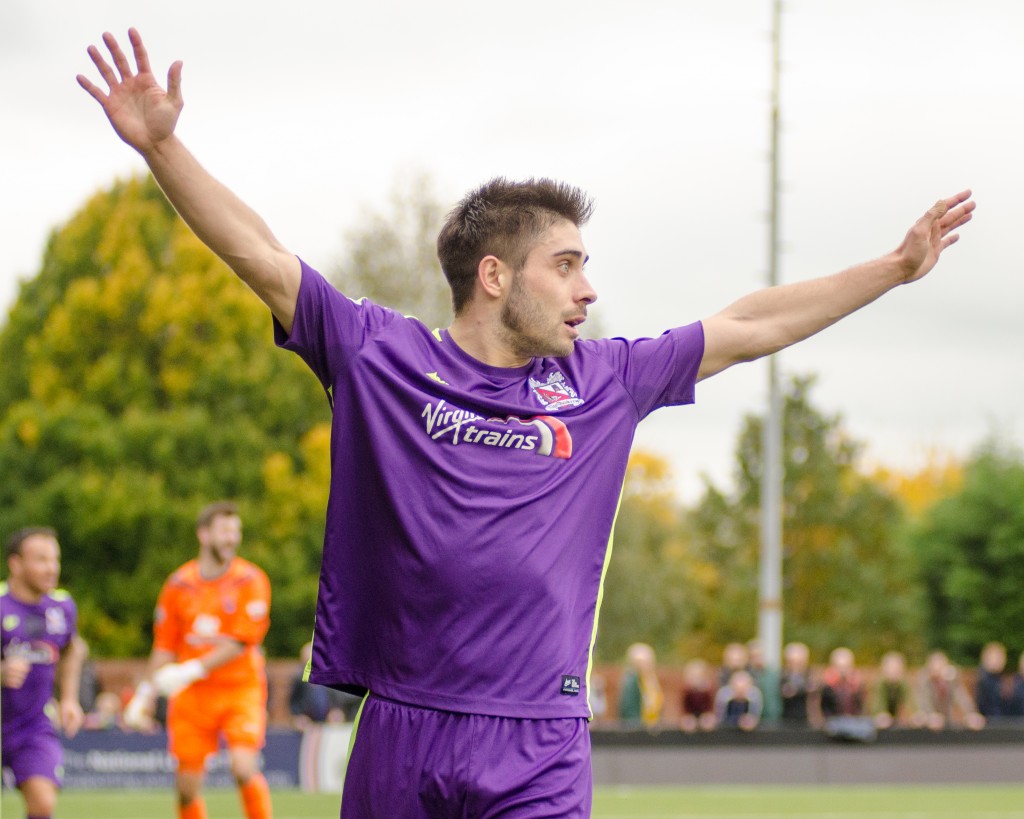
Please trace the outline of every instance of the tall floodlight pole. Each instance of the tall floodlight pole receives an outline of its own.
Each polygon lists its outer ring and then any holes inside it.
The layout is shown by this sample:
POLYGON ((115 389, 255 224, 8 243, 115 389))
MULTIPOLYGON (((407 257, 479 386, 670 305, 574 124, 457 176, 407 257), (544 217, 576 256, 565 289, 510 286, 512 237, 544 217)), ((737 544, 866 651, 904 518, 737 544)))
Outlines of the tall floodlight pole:
MULTIPOLYGON (((758 634, 769 667, 778 671, 781 664, 783 620, 782 567, 782 497, 783 469, 782 462, 783 442, 782 403, 775 355, 768 357, 768 410, 763 432, 761 490, 761 530, 759 586, 759 611, 758 634)), ((776 286, 779 281, 779 103, 781 0, 773 0, 771 120, 768 255, 768 286, 776 286)))

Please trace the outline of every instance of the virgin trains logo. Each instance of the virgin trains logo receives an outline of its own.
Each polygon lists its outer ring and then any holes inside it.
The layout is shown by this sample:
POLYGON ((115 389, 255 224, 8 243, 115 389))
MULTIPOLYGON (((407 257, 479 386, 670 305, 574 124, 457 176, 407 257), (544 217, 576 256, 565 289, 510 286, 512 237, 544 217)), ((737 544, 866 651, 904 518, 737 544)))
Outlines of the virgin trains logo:
POLYGON ((485 446, 503 449, 531 451, 539 455, 564 459, 570 458, 572 453, 572 439, 566 425, 556 417, 546 416, 536 416, 524 419, 514 416, 506 418, 487 418, 469 411, 455 408, 441 400, 435 403, 427 404, 421 414, 427 434, 434 440, 447 440, 453 445, 485 446))
POLYGON ((34 665, 54 665, 59 661, 60 657, 57 647, 48 642, 35 640, 23 641, 13 638, 11 642, 6 648, 4 654, 5 658, 12 658, 16 657, 25 660, 34 665))

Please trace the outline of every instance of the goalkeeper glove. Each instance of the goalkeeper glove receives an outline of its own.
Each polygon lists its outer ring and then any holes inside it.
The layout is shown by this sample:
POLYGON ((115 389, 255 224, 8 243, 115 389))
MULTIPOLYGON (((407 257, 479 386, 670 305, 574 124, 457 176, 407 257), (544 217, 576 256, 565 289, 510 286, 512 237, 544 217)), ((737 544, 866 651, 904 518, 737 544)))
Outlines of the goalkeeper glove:
POLYGON ((173 696, 183 690, 194 682, 207 676, 207 672, 199 659, 193 659, 183 663, 173 663, 165 665, 158 669, 153 676, 154 684, 158 692, 168 697, 173 696))

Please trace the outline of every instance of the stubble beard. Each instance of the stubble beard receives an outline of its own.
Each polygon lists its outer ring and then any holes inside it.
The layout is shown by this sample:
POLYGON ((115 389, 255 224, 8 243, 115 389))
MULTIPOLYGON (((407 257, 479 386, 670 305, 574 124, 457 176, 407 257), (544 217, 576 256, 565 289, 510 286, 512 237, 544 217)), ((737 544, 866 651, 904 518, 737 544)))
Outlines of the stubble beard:
POLYGON ((574 342, 570 340, 562 342, 554 337, 558 328, 546 338, 541 336, 538 331, 545 323, 543 312, 522 285, 521 277, 517 274, 513 282, 509 298, 502 307, 500 318, 504 333, 504 338, 516 355, 532 357, 565 357, 571 354, 574 348, 574 342))
POLYGON ((22 577, 21 581, 23 588, 32 596, 39 599, 54 592, 59 584, 59 580, 52 581, 48 578, 41 580, 34 578, 28 578, 22 577))
POLYGON ((227 566, 235 556, 239 547, 233 544, 225 544, 215 541, 211 546, 209 552, 216 562, 219 567, 223 568, 227 566))

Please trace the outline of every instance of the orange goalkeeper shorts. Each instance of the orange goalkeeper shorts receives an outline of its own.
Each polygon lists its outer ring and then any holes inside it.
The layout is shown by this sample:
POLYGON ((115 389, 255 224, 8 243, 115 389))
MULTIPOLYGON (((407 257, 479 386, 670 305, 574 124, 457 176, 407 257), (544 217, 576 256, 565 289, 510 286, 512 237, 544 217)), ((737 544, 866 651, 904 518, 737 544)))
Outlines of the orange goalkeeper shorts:
POLYGON ((177 759, 181 770, 202 770, 207 757, 217 751, 222 738, 228 748, 239 747, 255 749, 262 748, 265 742, 267 715, 267 692, 265 686, 216 686, 200 682, 188 687, 169 702, 167 723, 169 752, 177 759))

